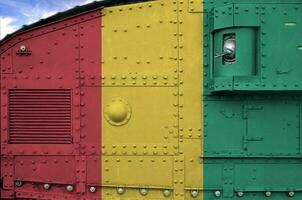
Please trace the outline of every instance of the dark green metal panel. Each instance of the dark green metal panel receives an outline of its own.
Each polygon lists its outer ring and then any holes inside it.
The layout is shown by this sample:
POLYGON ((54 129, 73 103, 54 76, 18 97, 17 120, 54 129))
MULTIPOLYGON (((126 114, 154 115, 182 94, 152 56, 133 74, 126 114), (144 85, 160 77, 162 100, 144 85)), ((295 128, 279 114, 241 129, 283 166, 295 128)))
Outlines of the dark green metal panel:
POLYGON ((213 158, 205 160, 204 164, 204 170, 206 170, 204 183, 205 185, 204 200, 221 199, 237 199, 258 200, 267 199, 280 200, 291 199, 300 200, 302 197, 302 190, 301 183, 302 175, 301 171, 302 165, 301 160, 285 159, 263 159, 259 158, 249 159, 225 159, 213 158), (219 198, 215 196, 215 191, 220 191, 221 195, 219 198), (273 195, 269 198, 264 194, 268 191, 273 195), (288 192, 294 192, 294 196, 290 197, 288 192), (244 196, 239 196, 241 192, 244 196))
POLYGON ((302 60, 302 4, 301 0, 284 1, 278 0, 242 0, 206 0, 204 11, 204 105, 204 196, 204 200, 221 199, 241 199, 254 200, 271 199, 278 200, 293 199, 298 200, 302 199, 302 135, 301 131, 302 115, 302 70, 301 66, 302 60), (216 53, 222 53, 223 49, 224 37, 229 34, 234 34, 236 39, 236 62, 225 64, 222 58, 214 58, 216 53), (271 192, 271 196, 267 197, 265 192, 271 192), (291 198, 289 194, 295 194, 291 198), (233 10, 233 14, 228 13, 233 10))
POLYGON ((212 30, 216 30, 229 27, 233 27, 234 25, 234 20, 233 4, 230 4, 230 5, 219 7, 214 9, 210 19, 211 21, 211 28, 212 30))
POLYGON ((300 148, 299 147, 300 143, 299 139, 300 135, 300 118, 299 109, 300 105, 298 101, 287 101, 277 100, 273 99, 273 100, 250 101, 246 109, 248 121, 247 130, 247 138, 245 138, 247 145, 249 155, 254 156, 299 156, 300 152, 299 153, 300 148))
POLYGON ((213 92, 218 91, 263 91, 267 90, 280 91, 288 90, 297 91, 302 90, 302 82, 300 78, 302 75, 302 69, 298 67, 302 61, 302 40, 300 36, 302 33, 302 24, 296 21, 302 18, 302 4, 258 4, 229 4, 212 8, 209 13, 209 27, 206 31, 207 35, 205 39, 210 42, 208 52, 207 62, 209 62, 209 66, 206 72, 210 74, 210 80, 207 81, 208 89, 213 92), (236 37, 236 61, 227 65, 223 64, 223 57, 214 57, 215 53, 222 54, 224 38, 228 34, 234 34, 236 37), (229 77, 233 79, 230 87, 222 87, 225 82, 225 77, 229 77))
POLYGON ((234 26, 239 27, 251 27, 255 26, 256 27, 260 26, 260 19, 261 13, 260 11, 261 9, 259 5, 251 4, 235 4, 234 7, 234 26))
POLYGON ((261 34, 261 61, 262 73, 261 75, 263 84, 270 88, 276 88, 279 90, 297 89, 302 90, 302 70, 301 66, 302 60, 302 49, 298 48, 302 46, 302 24, 299 19, 302 19, 302 5, 294 5, 290 4, 288 5, 266 5, 263 10, 262 20, 261 21, 262 25, 261 34))
POLYGON ((245 105, 245 102, 240 100, 228 100, 224 101, 206 101, 204 104, 204 113, 205 111, 204 120, 204 129, 205 133, 204 135, 205 145, 204 149, 207 156, 211 157, 220 156, 240 156, 244 155, 243 147, 242 143, 243 139, 246 135, 246 125, 247 123, 245 113, 243 113, 243 109, 245 105))
POLYGON ((235 171, 236 171, 234 179, 235 179, 235 186, 236 190, 249 191, 282 191, 287 191, 295 189, 296 190, 302 189, 299 183, 302 177, 302 173, 295 173, 300 170, 302 165, 298 163, 291 163, 289 159, 287 162, 283 162, 280 160, 275 160, 275 162, 265 163, 259 163, 259 161, 254 163, 236 164, 235 171), (245 174, 244 178, 241 176, 245 174))

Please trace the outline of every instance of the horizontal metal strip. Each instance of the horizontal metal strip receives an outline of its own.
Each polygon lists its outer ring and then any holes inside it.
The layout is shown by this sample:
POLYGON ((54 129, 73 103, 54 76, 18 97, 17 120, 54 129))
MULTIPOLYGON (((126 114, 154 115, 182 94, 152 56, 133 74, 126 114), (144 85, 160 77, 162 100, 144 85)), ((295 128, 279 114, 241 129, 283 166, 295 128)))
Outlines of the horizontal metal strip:
POLYGON ((62 135, 58 136, 51 136, 47 135, 43 136, 44 135, 38 135, 40 136, 34 135, 30 136, 30 135, 25 136, 17 135, 13 135, 15 136, 10 136, 10 139, 15 139, 22 140, 27 139, 42 140, 47 140, 45 139, 49 140, 64 139, 69 140, 70 138, 70 136, 66 136, 62 135))
POLYGON ((41 132, 43 131, 35 132, 14 132, 16 131, 12 132, 11 131, 10 136, 16 136, 25 135, 23 136, 32 135, 36 136, 40 135, 51 136, 53 135, 54 136, 61 136, 63 135, 71 137, 69 136, 71 136, 70 132, 41 132))
POLYGON ((44 118, 28 119, 12 118, 11 117, 9 121, 12 123, 25 122, 28 123, 44 123, 48 122, 53 123, 57 122, 61 123, 63 122, 68 123, 66 122, 71 122, 71 119, 69 118, 64 118, 60 119, 58 118, 48 119, 44 118))
MULTIPOLYGON (((34 108, 33 109, 37 108, 37 109, 41 108, 49 110, 53 110, 57 108, 62 108, 66 109, 67 110, 71 110, 71 106, 69 105, 65 106, 67 105, 51 104, 44 105, 37 104, 35 104, 37 105, 32 105, 28 106, 24 105, 10 105, 10 110, 20 110, 24 109, 26 110, 30 109, 34 108)), ((61 110, 63 109, 59 109, 61 110)))
POLYGON ((53 132, 57 132, 55 133, 62 132, 69 132, 70 134, 71 128, 65 128, 57 129, 59 128, 45 129, 37 128, 35 129, 31 128, 25 129, 11 128, 10 126, 9 131, 10 129, 10 133, 19 132, 24 132, 22 133, 31 132, 51 132, 49 133, 53 132))
POLYGON ((47 94, 43 95, 34 95, 30 94, 28 95, 10 95, 10 99, 19 100, 25 99, 26 101, 26 99, 31 100, 31 99, 35 100, 35 99, 39 100, 37 99, 71 99, 71 96, 69 95, 51 95, 51 96, 47 94))
POLYGON ((70 111, 61 110, 57 110, 56 112, 56 110, 52 111, 53 110, 46 111, 43 113, 37 113, 40 112, 44 111, 42 110, 36 110, 35 113, 33 113, 29 110, 16 110, 16 111, 9 113, 12 114, 23 114, 34 115, 32 116, 37 115, 43 114, 47 115, 58 114, 64 115, 62 114, 70 114, 70 111))
POLYGON ((65 101, 67 100, 63 98, 61 99, 51 99, 53 100, 48 99, 42 100, 43 99, 37 100, 39 99, 35 100, 31 100, 33 99, 27 100, 11 100, 9 101, 10 105, 21 104, 26 104, 33 105, 31 104, 38 105, 43 105, 51 103, 58 104, 58 103, 60 104, 69 105, 72 103, 69 101, 65 101))
POLYGON ((62 93, 69 94, 70 92, 70 90, 66 89, 67 90, 61 89, 57 90, 53 89, 40 89, 42 90, 36 89, 31 89, 33 90, 27 89, 22 89, 16 90, 12 89, 11 91, 10 89, 10 94, 16 94, 25 93, 25 94, 32 93, 53 93, 58 94, 62 93))
POLYGON ((70 144, 73 142, 69 141, 36 141, 30 140, 32 141, 10 141, 11 144, 70 144))

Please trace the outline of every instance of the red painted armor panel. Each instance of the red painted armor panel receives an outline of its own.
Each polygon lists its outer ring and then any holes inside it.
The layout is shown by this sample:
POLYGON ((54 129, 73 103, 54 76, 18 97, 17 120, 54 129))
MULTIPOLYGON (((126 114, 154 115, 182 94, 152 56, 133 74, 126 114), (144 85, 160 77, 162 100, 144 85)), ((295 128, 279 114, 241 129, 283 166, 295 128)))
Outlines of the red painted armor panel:
POLYGON ((0 45, 1 65, 1 179, 2 183, 1 194, 1 199, 14 199, 19 198, 42 199, 99 199, 101 195, 98 189, 101 184, 101 163, 100 159, 101 133, 101 124, 100 120, 101 112, 101 91, 100 87, 101 71, 101 15, 99 9, 18 34, 0 45), (91 186, 98 188, 95 193, 88 192, 91 186), (26 46, 26 51, 20 51, 26 46), (85 103, 89 100, 89 104, 85 103))

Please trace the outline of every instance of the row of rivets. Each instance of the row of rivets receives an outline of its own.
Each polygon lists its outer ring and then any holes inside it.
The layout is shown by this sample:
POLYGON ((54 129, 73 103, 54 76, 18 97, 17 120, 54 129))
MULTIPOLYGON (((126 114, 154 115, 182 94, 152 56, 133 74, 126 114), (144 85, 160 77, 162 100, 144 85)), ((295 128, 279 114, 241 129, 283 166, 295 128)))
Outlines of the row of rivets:
MULTIPOLYGON (((263 194, 267 197, 271 197, 272 196, 272 192, 268 191, 267 191, 263 194)), ((238 198, 239 197, 243 197, 244 196, 244 192, 240 191, 238 192, 237 193, 238 198)), ((291 191, 289 191, 288 194, 289 197, 293 197, 295 194, 295 192, 291 191)), ((217 190, 215 193, 216 198, 217 197, 218 197, 216 194, 217 190)))
MULTIPOLYGON (((195 198, 198 196, 198 192, 197 190, 193 190, 192 192, 191 190, 191 195, 194 199, 195 198)), ((272 196, 272 192, 268 191, 267 191, 264 193, 266 197, 270 197, 272 196)), ((219 191, 215 191, 214 194, 215 197, 219 197, 221 196, 221 192, 219 191)), ((238 197, 242 197, 244 196, 244 192, 240 191, 238 193, 237 191, 237 195, 238 197)), ((289 193, 288 191, 288 196, 291 197, 293 197, 295 194, 295 192, 291 191, 289 193)))
MULTIPOLYGON (((144 188, 139 189, 139 191, 142 196, 146 196, 148 194, 148 190, 144 188)), ((167 190, 163 190, 163 195, 166 197, 170 196, 172 192, 170 191, 172 190, 165 189, 167 190)), ((197 190, 193 190, 191 191, 191 195, 194 199, 195 198, 198 196, 199 192, 197 190)), ((123 188, 117 188, 117 193, 121 195, 125 193, 125 189, 123 188)), ((71 185, 67 185, 66 188, 66 189, 68 192, 72 192, 74 189, 75 188, 71 185)), ((21 181, 16 181, 15 184, 16 187, 22 187, 24 183, 21 181)), ((89 188, 89 192, 94 193, 97 191, 97 188, 93 186, 92 186, 90 187, 89 188)), ((49 190, 51 187, 51 185, 47 183, 46 182, 43 186, 43 187, 45 190, 49 190)), ((264 193, 266 197, 270 197, 272 196, 272 192, 268 191, 267 191, 264 193)), ((242 197, 244 196, 244 192, 240 191, 236 193, 238 197, 242 197)), ((295 194, 294 190, 287 193, 289 197, 293 197, 295 194)), ((221 196, 221 192, 219 191, 215 191, 214 194, 214 196, 219 197, 221 196)))
MULTIPOLYGON (((72 192, 74 189, 75 188, 71 185, 67 185, 66 188, 66 189, 68 192, 72 192)), ((43 187, 45 190, 49 190, 51 187, 51 185, 47 183, 45 183, 44 185, 43 183, 43 187)), ((89 188, 89 192, 94 193, 97 191, 97 188, 93 186, 92 186, 90 187, 89 188)), ((21 187, 23 186, 23 182, 21 181, 16 181, 15 184, 16 187, 21 187)))
MULTIPOLYGON (((68 192, 72 192, 74 189, 75 188, 71 185, 68 185, 67 184, 66 189, 68 192)), ((15 181, 15 186, 18 187, 22 187, 24 183, 21 181, 15 181)), ((44 185, 43 183, 43 187, 45 190, 49 190, 51 187, 51 185, 47 183, 45 183, 44 185)))
MULTIPOLYGON (((144 188, 140 188, 142 189, 139 189, 139 193, 143 196, 146 196, 148 193, 148 189, 144 188)), ((163 190, 163 194, 165 197, 169 197, 172 193, 171 190, 167 189, 165 190, 163 190)), ((123 188, 119 187, 118 189, 117 187, 117 192, 120 196, 121 195, 125 193, 125 188, 123 188)))

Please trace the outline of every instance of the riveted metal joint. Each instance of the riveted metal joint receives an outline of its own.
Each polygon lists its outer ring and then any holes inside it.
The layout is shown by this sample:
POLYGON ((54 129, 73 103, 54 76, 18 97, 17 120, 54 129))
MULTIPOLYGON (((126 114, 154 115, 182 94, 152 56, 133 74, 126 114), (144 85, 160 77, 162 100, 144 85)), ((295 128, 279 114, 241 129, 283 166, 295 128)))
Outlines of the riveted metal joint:
POLYGON ((117 193, 121 195, 125 193, 125 189, 120 187, 118 188, 117 189, 117 193))
POLYGON ((214 192, 214 194, 216 197, 220 197, 221 196, 221 192, 218 190, 214 192))
POLYGON ((21 181, 16 181, 15 184, 16 187, 20 187, 23 186, 23 182, 21 181))
POLYGON ((68 192, 72 192, 74 189, 75 188, 71 185, 68 185, 67 184, 66 189, 68 192))
POLYGON ((243 197, 244 196, 244 192, 240 191, 238 192, 237 193, 238 198, 239 197, 243 197))
POLYGON ((148 190, 144 188, 140 189, 139 191, 142 196, 146 196, 148 194, 148 190))
POLYGON ((93 186, 89 187, 89 192, 91 193, 95 193, 97 190, 97 188, 93 186))
POLYGON ((47 183, 46 182, 43 186, 43 187, 45 190, 49 190, 51 187, 51 185, 47 183))
POLYGON ((272 196, 272 192, 268 191, 266 191, 265 194, 266 197, 268 197, 272 196))
POLYGON ((172 193, 171 190, 167 189, 163 191, 163 195, 166 197, 169 197, 171 194, 172 193))
POLYGON ((198 194, 199 194, 197 190, 193 190, 192 192, 191 190, 191 195, 193 198, 197 198, 198 194))
POLYGON ((288 194, 289 197, 293 197, 295 194, 295 192, 293 191, 289 191, 288 194))

